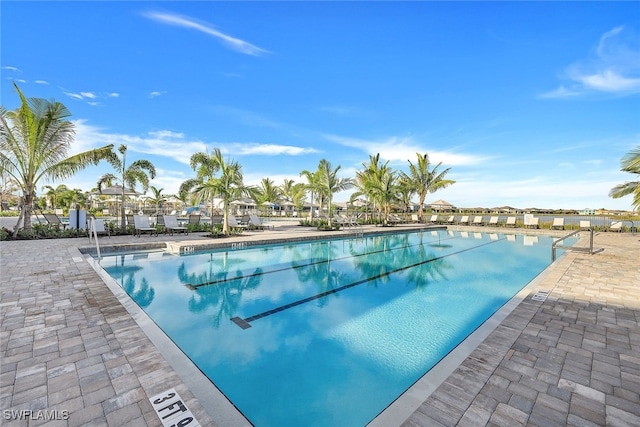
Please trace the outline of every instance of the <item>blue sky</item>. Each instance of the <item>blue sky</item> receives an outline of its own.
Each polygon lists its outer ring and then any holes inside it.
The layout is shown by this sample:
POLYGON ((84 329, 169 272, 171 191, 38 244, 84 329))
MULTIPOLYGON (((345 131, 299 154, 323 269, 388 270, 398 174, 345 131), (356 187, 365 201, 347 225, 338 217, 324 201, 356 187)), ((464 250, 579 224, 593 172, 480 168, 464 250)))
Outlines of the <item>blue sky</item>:
MULTIPOLYGON (((255 184, 267 176, 280 185, 286 178, 302 182, 301 170, 314 170, 322 157, 341 168, 342 176, 351 177, 377 152, 397 170, 404 170, 417 153, 429 153, 431 160, 452 168, 448 176, 458 183, 428 197, 427 202, 444 199, 458 206, 631 209, 631 197, 615 200, 607 197, 611 187, 637 177, 619 171, 621 157, 640 143, 640 3, 634 2, 157 2, 1 2, 1 105, 13 110, 19 103, 11 82, 15 81, 28 97, 52 98, 67 105, 77 126, 74 153, 110 143, 128 145, 128 162, 141 158, 151 160, 159 171, 152 185, 175 193, 181 182, 195 175, 187 163, 192 153, 218 148, 242 165, 246 184, 255 184)), ((90 190, 100 175, 113 171, 106 165, 90 168, 64 182, 70 187, 90 190)), ((348 200, 348 194, 339 194, 336 200, 348 200)))

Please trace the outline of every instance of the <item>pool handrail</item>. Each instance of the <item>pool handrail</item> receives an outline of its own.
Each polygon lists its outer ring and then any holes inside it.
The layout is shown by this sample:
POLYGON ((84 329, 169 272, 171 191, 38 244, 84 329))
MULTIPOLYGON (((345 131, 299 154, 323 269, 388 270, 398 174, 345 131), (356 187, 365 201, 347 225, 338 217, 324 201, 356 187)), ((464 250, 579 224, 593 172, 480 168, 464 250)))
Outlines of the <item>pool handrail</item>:
POLYGON ((574 231, 563 237, 557 240, 552 243, 552 262, 556 261, 556 248, 560 248, 568 250, 587 252, 591 255, 598 252, 601 252, 605 249, 598 249, 594 251, 593 245, 593 241, 594 231, 592 227, 587 230, 578 230, 574 231), (588 248, 584 248, 572 246, 557 245, 566 239, 583 231, 588 231, 590 234, 590 242, 588 248))

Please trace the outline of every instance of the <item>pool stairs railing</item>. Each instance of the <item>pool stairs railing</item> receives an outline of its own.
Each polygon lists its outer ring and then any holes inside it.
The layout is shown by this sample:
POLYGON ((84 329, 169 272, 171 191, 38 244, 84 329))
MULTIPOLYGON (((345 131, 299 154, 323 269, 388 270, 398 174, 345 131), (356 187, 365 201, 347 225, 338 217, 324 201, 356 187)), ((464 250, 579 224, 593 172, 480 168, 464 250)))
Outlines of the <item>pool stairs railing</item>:
POLYGON ((102 258, 101 257, 100 249, 98 239, 97 232, 95 224, 95 220, 91 220, 90 223, 89 238, 91 242, 92 235, 93 233, 93 237, 95 240, 96 248, 98 259, 102 258))
POLYGON ((561 248, 567 250, 586 252, 592 255, 601 252, 605 249, 602 248, 594 250, 593 241, 594 235, 594 231, 591 227, 587 230, 578 230, 574 231, 563 237, 559 239, 554 241, 552 245, 552 262, 556 260, 556 249, 561 248), (590 236, 589 243, 589 247, 581 247, 571 246, 559 245, 562 241, 584 231, 588 231, 590 236))

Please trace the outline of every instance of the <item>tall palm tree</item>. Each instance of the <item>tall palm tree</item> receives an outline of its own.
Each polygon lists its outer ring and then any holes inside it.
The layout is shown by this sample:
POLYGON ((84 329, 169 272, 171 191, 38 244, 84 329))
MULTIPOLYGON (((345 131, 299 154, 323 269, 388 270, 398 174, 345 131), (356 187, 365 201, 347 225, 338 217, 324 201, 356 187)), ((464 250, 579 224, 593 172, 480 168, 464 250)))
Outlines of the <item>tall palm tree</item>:
MULTIPOLYGON (((620 198, 630 194, 633 194, 632 206, 634 206, 635 210, 640 210, 640 181, 631 181, 616 186, 609 191, 609 196, 613 198, 620 198)), ((621 161, 622 171, 640 175, 640 145, 632 150, 623 157, 621 161)))
MULTIPOLYGON (((198 152, 192 155, 190 159, 190 165, 193 170, 196 171, 196 178, 189 179, 182 183, 179 190, 179 194, 181 195, 190 193, 195 187, 201 187, 206 183, 215 179, 215 175, 220 169, 217 159, 216 153, 220 151, 217 147, 212 154, 205 152, 198 152)), ((211 207, 210 216, 213 217, 215 209, 214 205, 214 201, 216 194, 212 193, 209 197, 211 207)), ((200 200, 202 196, 197 199, 200 200)))
POLYGON ((353 180, 350 178, 341 178, 337 176, 342 166, 333 167, 330 162, 323 158, 319 163, 317 172, 318 176, 318 181, 320 190, 320 194, 326 196, 328 203, 328 224, 331 229, 332 225, 332 205, 333 195, 338 192, 350 189, 354 186, 353 180))
MULTIPOLYGON (((310 196, 310 204, 309 221, 313 221, 313 208, 314 196, 319 193, 320 189, 319 182, 319 177, 316 172, 312 172, 307 170, 303 170, 299 175, 306 178, 307 182, 305 185, 305 189, 309 192, 310 196)), ((321 199, 318 197, 319 201, 321 199)))
POLYGON ((416 165, 409 161, 409 174, 403 173, 403 178, 410 183, 419 199, 419 204, 418 217, 422 221, 423 211, 423 206, 427 195, 436 191, 447 187, 455 183, 455 180, 444 179, 451 168, 447 168, 441 172, 437 169, 442 165, 442 161, 430 169, 429 157, 427 153, 423 154, 417 153, 417 161, 416 165))
POLYGON ((127 168, 126 157, 127 146, 123 144, 118 147, 121 158, 114 154, 108 161, 117 172, 117 175, 109 173, 100 177, 97 183, 98 192, 102 192, 102 186, 106 183, 112 183, 119 180, 122 186, 120 215, 121 217, 121 229, 125 229, 125 202, 126 185, 132 190, 135 190, 138 183, 142 184, 143 194, 148 190, 150 179, 154 179, 156 175, 156 171, 154 166, 150 161, 142 159, 134 161, 127 168))
MULTIPOLYGON (((228 212, 230 203, 234 200, 244 196, 249 195, 252 189, 244 185, 241 167, 236 161, 225 161, 219 148, 215 148, 212 154, 208 159, 210 170, 215 170, 220 172, 220 177, 211 176, 206 180, 189 180, 181 185, 181 192, 187 191, 191 191, 198 200, 209 197, 212 201, 217 196, 221 198, 223 203, 223 234, 228 234, 228 212)), ((212 217, 213 215, 213 202, 212 203, 212 217)))
POLYGON ((374 195, 375 191, 381 184, 382 179, 387 173, 391 172, 391 168, 388 165, 388 161, 382 164, 380 160, 380 154, 378 153, 375 155, 370 155, 368 164, 363 162, 364 170, 356 172, 356 180, 355 185, 358 189, 351 197, 351 201, 363 195, 368 201, 372 203, 372 208, 374 212, 377 211, 378 201, 374 195))
POLYGON ((383 221, 384 226, 388 225, 388 221, 392 205, 400 200, 400 187, 397 172, 385 167, 382 174, 377 181, 370 184, 370 192, 373 198, 382 209, 383 221))
POLYGON ((13 84, 21 100, 21 105, 15 111, 8 111, 4 106, 0 107, 0 170, 11 177, 19 187, 23 194, 23 206, 14 232, 16 236, 22 219, 24 219, 24 229, 30 232, 32 208, 36 195, 36 190, 40 180, 61 180, 69 177, 91 164, 96 165, 102 160, 113 160, 113 144, 74 155, 68 156, 75 134, 75 125, 66 119, 72 115, 62 103, 38 98, 26 98, 15 83, 13 84))

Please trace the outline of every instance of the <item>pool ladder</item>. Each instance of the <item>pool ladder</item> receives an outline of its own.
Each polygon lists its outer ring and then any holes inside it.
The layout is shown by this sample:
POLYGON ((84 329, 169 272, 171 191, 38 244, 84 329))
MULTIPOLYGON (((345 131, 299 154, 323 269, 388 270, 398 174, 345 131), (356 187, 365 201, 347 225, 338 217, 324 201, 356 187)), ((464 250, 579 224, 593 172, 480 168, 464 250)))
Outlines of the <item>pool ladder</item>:
POLYGON ((602 248, 594 250, 593 243, 594 231, 591 227, 587 230, 578 230, 574 231, 563 237, 559 239, 554 241, 552 245, 552 262, 556 260, 556 248, 561 248, 567 250, 586 252, 592 255, 595 253, 601 252, 605 249, 602 248), (588 231, 590 236, 589 247, 580 247, 559 245, 559 243, 570 237, 584 231, 588 231))

